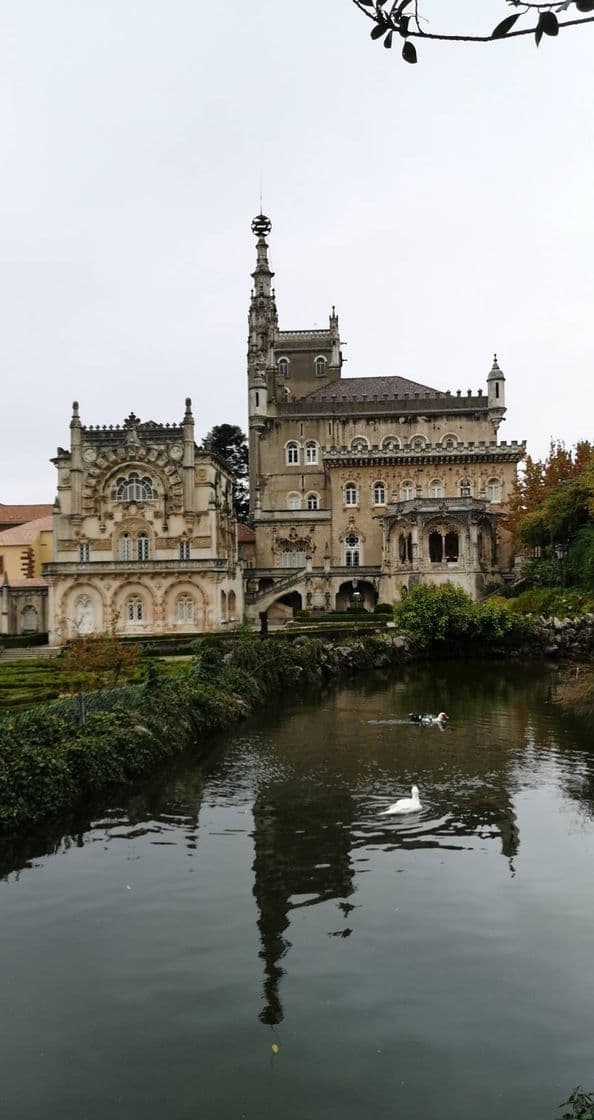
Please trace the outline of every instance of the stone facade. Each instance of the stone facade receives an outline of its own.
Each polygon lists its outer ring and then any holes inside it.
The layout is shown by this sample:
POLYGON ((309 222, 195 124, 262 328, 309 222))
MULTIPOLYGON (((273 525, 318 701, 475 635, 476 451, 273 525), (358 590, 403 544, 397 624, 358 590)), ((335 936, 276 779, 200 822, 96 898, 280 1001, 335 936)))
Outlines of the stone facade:
POLYGON ((137 636, 211 631, 242 619, 243 595, 232 506, 232 476, 226 467, 211 454, 199 449, 194 442, 194 422, 189 398, 182 425, 143 423, 132 413, 121 426, 83 427, 76 401, 73 407, 70 450, 59 448, 54 462, 58 472, 58 494, 54 518, 52 562, 43 567, 49 586, 49 644, 60 644, 74 636, 100 632, 115 626, 121 634, 137 636))
POLYGON ((498 431, 506 412, 505 378, 495 357, 485 390, 446 392, 400 377, 343 378, 338 318, 333 307, 327 330, 280 331, 268 253, 269 220, 260 214, 251 225, 257 239, 257 258, 249 317, 248 363, 251 518, 256 534, 256 560, 247 575, 247 617, 266 612, 277 619, 289 618, 295 609, 343 609, 354 603, 371 608, 379 600, 392 603, 418 582, 453 582, 477 598, 488 580, 510 575, 513 561, 510 538, 505 528, 505 510, 525 444, 499 442, 498 431))

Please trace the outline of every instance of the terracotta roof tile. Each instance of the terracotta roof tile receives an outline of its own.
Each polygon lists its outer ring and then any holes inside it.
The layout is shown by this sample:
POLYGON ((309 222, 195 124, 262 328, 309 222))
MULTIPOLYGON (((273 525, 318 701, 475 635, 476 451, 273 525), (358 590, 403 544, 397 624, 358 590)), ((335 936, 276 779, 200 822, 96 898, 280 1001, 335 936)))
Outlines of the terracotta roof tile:
POLYGON ((28 545, 34 543, 40 533, 44 531, 51 531, 53 523, 53 516, 46 516, 32 520, 21 525, 18 525, 0 532, 0 546, 9 546, 28 545))
POLYGON ((18 525, 39 518, 51 515, 54 506, 50 504, 15 505, 0 503, 0 524, 18 525))

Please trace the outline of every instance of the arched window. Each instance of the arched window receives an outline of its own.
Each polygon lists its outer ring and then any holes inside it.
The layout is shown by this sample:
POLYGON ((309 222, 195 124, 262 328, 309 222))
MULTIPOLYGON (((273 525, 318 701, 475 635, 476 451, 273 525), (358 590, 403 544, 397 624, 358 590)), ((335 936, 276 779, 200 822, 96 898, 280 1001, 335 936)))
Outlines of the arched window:
POLYGON ((412 533, 400 533, 398 546, 399 554, 399 559, 402 564, 408 563, 412 563, 413 552, 412 551, 412 533))
POLYGON ((306 566, 306 552, 302 549, 297 549, 285 548, 281 554, 281 566, 284 568, 301 568, 306 566))
POLYGON ((369 444, 368 440, 364 437, 359 436, 352 440, 351 445, 351 450, 355 452, 364 452, 369 450, 369 444))
POLYGON ((118 554, 121 561, 130 561, 132 553, 132 541, 130 535, 127 533, 123 533, 119 539, 118 554))
POLYGON ((227 620, 227 596, 225 591, 221 589, 220 598, 221 620, 226 623, 227 620))
POLYGON ((228 605, 229 621, 235 621, 236 611, 236 595, 234 590, 230 590, 228 596, 228 605))
POLYGON ((429 489, 429 494, 431 498, 443 498, 443 486, 441 480, 435 479, 431 481, 429 489))
POLYGON ((433 563, 441 563, 443 560, 443 539, 441 533, 434 531, 429 534, 429 551, 430 561, 433 563))
POLYGON ((145 561, 149 559, 149 539, 147 535, 143 533, 138 535, 136 542, 136 556, 139 561, 145 561))
POLYGON ((471 497, 472 491, 471 483, 469 479, 463 479, 460 483, 460 497, 471 497))
POLYGON ((488 479, 487 488, 487 495, 489 502, 496 503, 501 502, 501 486, 499 480, 495 478, 488 479))
POLYGON ((191 557, 191 546, 189 540, 181 540, 179 543, 179 560, 189 560, 191 557))
POLYGON ((347 506, 356 506, 358 502, 358 491, 357 487, 354 483, 350 482, 344 486, 344 504, 347 506))
POLYGON ((192 622, 194 618, 194 604, 192 598, 188 595, 183 595, 178 598, 176 604, 176 618, 178 622, 192 622))
POLYGON ((454 531, 451 531, 446 534, 445 541, 445 556, 446 562, 457 562, 459 558, 459 538, 458 533, 454 531))
POLYGON ((295 441, 289 441, 286 446, 286 459, 287 465, 299 465, 299 444, 295 441))
POLYGON ((348 534, 344 541, 344 546, 345 566, 350 567, 359 567, 361 558, 360 539, 358 535, 354 532, 348 534))
POLYGON ((452 451, 456 449, 457 445, 457 440, 454 435, 448 434, 443 438, 442 442, 442 446, 445 450, 452 451))
POLYGON ((404 501, 412 500, 414 496, 414 487, 412 482, 407 480, 402 483, 400 490, 401 496, 401 500, 404 501))
POLYGON ((289 376, 289 360, 285 357, 283 357, 278 360, 278 371, 281 376, 285 378, 289 376))
POLYGON ((318 444, 314 441, 311 440, 306 442, 305 447, 305 460, 306 464, 318 464, 318 444))
POLYGON ((141 478, 137 472, 131 472, 127 478, 121 477, 117 479, 115 485, 112 489, 112 499, 117 501, 128 502, 140 502, 156 499, 157 494, 153 486, 152 479, 147 476, 141 478))
POLYGON ((311 493, 307 495, 306 502, 308 510, 318 510, 320 507, 320 499, 318 493, 311 493))
POLYGON ((297 493, 289 493, 287 500, 287 508, 290 510, 297 510, 301 509, 301 495, 297 493))
POLYGON ((381 506, 385 505, 385 495, 386 497, 385 484, 382 482, 376 482, 373 489, 373 497, 374 505, 381 506))
POLYGON ((396 451, 400 449, 400 440, 396 437, 390 436, 383 440, 382 445, 382 450, 390 452, 396 451))
POLYGON ((415 437, 411 443, 412 449, 416 451, 421 451, 425 449, 426 443, 425 439, 422 437, 415 437))
POLYGON ((129 622, 135 622, 142 621, 144 617, 144 605, 141 599, 137 596, 133 596, 127 600, 126 607, 126 617, 129 622))
POLYGON ((325 376, 326 372, 326 359, 322 356, 318 356, 315 360, 315 373, 316 377, 321 377, 325 376))
POLYGON ((30 633, 38 631, 38 613, 36 608, 32 605, 28 605, 23 609, 22 616, 22 629, 23 633, 30 633))

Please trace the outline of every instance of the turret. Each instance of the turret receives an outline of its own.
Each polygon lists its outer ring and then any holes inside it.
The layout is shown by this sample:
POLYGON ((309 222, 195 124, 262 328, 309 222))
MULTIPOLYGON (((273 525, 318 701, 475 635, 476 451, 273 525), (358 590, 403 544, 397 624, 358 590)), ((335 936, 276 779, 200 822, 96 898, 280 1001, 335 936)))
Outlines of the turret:
POLYGON ((267 235, 271 232, 272 225, 269 219, 261 213, 252 222, 252 231, 257 239, 257 257, 256 268, 252 275, 254 286, 252 290, 249 315, 248 359, 250 499, 250 513, 254 512, 259 503, 259 435, 264 425, 268 410, 269 401, 274 394, 274 342, 278 324, 278 318, 272 281, 274 274, 269 265, 267 235))
POLYGON ((191 408, 191 398, 185 398, 185 413, 182 427, 183 433, 183 478, 184 512, 188 514, 193 512, 195 478, 194 474, 195 462, 195 449, 194 420, 191 408))
POLYGON ((82 514, 82 479, 83 473, 82 450, 82 429, 79 414, 79 403, 74 400, 70 426, 71 440, 71 460, 70 464, 71 478, 71 512, 74 517, 80 518, 82 514))
POLYGON ((496 434, 499 426, 505 415, 506 410, 505 397, 505 378, 503 373, 498 364, 497 354, 495 354, 492 367, 487 380, 489 416, 496 434))

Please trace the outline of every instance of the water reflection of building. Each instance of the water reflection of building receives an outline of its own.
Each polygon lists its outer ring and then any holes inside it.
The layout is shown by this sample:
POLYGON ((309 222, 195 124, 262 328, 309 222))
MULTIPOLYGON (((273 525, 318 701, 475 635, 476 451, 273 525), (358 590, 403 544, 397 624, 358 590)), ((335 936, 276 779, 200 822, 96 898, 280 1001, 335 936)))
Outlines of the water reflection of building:
POLYGON ((272 1026, 280 1023, 284 1016, 278 987, 285 970, 281 962, 290 946, 285 934, 290 922, 291 911, 330 900, 346 900, 353 892, 353 869, 351 859, 351 843, 354 802, 349 792, 333 789, 332 794, 332 814, 328 814, 328 789, 311 783, 297 791, 294 781, 265 787, 258 796, 254 806, 254 894, 259 912, 258 925, 261 943, 260 956, 264 963, 264 1004, 259 1016, 261 1022, 272 1026))

